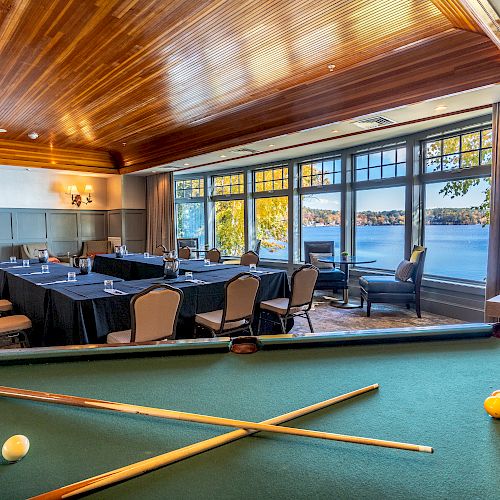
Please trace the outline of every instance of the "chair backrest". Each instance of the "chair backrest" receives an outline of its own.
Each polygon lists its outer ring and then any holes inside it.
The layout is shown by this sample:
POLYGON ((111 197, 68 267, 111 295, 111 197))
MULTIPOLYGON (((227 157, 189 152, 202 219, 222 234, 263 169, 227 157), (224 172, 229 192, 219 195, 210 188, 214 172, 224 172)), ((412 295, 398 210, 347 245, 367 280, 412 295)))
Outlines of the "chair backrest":
POLYGON ((199 241, 198 238, 178 238, 177 241, 177 247, 178 251, 183 247, 188 247, 193 250, 198 250, 199 241))
POLYGON ((307 265, 311 263, 310 258, 310 253, 322 253, 334 255, 334 241, 304 241, 304 261, 307 265))
POLYGON ((252 321, 254 313, 256 300, 260 284, 260 278, 249 273, 240 273, 225 284, 225 298, 221 326, 223 331, 225 323, 240 320, 252 321))
POLYGON ((174 338, 179 311, 183 301, 183 292, 179 289, 166 285, 153 285, 133 297, 131 303, 131 323, 132 327, 131 336, 131 342, 140 342, 156 340, 161 340, 167 338, 174 338))
POLYGON ((83 256, 92 256, 98 254, 108 254, 113 252, 113 243, 108 240, 89 240, 84 242, 83 247, 83 256))
POLYGON ((191 255, 191 251, 189 247, 180 247, 178 251, 178 257, 182 259, 190 259, 191 255))
POLYGON ((258 265, 260 259, 259 258, 258 254, 253 251, 250 250, 242 255, 240 259, 240 265, 248 266, 252 264, 258 265))
POLYGON ((422 279, 427 249, 426 247, 415 245, 413 248, 412 253, 410 257, 410 261, 414 263, 414 267, 411 279, 415 284, 415 289, 417 290, 420 288, 422 279))
POLYGON ((213 248, 207 252, 206 255, 206 259, 210 260, 211 263, 218 263, 220 262, 221 254, 219 250, 215 248, 213 248))
POLYGON ((307 306, 308 310, 311 306, 315 287, 319 272, 317 268, 309 264, 305 264, 299 268, 292 274, 291 283, 291 294, 289 304, 289 309, 297 307, 307 306))
POLYGON ((261 243, 261 239, 257 239, 253 250, 258 256, 260 253, 261 243))
POLYGON ((38 250, 48 250, 47 243, 45 242, 40 242, 38 243, 26 243, 21 246, 21 254, 24 259, 38 259, 38 250))

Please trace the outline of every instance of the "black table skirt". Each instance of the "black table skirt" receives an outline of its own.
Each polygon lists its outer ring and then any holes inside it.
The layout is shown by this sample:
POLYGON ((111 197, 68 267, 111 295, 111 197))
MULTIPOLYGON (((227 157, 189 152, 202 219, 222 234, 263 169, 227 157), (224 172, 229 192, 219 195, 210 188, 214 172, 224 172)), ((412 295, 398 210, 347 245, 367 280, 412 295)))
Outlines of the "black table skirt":
MULTIPOLYGON (((105 343, 108 332, 130 330, 130 301, 133 295, 156 283, 164 283, 163 279, 152 279, 118 282, 114 288, 124 291, 128 295, 110 295, 104 292, 101 285, 83 285, 79 287, 61 287, 54 289, 49 298, 48 312, 46 316, 43 331, 43 345, 54 345, 100 343, 105 343)), ((198 313, 207 312, 222 308, 224 300, 224 283, 242 270, 237 265, 237 269, 226 269, 200 274, 195 276, 208 282, 202 285, 186 282, 184 276, 168 283, 181 289, 185 295, 179 317, 175 338, 193 338, 195 334, 194 316, 198 313)), ((267 270, 265 274, 259 274, 261 281, 258 302, 289 295, 289 287, 286 273, 281 270, 267 270)), ((259 310, 257 309, 255 323, 256 327, 259 310)), ((271 327, 267 326, 265 331, 272 331, 271 327)), ((208 336, 206 332, 199 336, 208 336)))

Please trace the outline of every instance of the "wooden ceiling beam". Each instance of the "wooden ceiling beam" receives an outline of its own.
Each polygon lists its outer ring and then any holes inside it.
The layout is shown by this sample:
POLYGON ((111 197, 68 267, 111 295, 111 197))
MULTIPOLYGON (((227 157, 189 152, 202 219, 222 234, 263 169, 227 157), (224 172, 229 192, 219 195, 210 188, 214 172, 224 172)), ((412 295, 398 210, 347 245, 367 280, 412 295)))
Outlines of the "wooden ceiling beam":
POLYGON ((333 122, 342 121, 392 108, 500 82, 500 53, 487 37, 466 31, 453 29, 443 34, 356 66, 265 98, 220 116, 208 122, 186 127, 174 133, 157 137, 125 149, 123 166, 119 173, 127 173, 166 164, 170 162, 240 145, 333 122))
POLYGON ((120 165, 110 152, 86 149, 49 147, 51 145, 37 144, 31 144, 19 141, 0 140, 0 165, 31 167, 51 169, 58 169, 82 172, 87 172, 111 174, 118 174, 120 165))

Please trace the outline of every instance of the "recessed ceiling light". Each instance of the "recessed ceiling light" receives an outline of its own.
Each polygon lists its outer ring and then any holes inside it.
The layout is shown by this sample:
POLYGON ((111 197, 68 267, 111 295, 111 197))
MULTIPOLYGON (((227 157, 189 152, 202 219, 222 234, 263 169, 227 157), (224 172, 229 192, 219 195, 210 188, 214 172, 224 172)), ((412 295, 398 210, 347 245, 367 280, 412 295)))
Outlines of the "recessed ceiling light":
POLYGON ((273 147, 276 145, 272 144, 269 144, 268 147, 273 147))
POLYGON ((225 155, 220 155, 220 158, 224 158, 227 156, 225 155))
POLYGON ((122 142, 122 145, 125 147, 127 143, 126 142, 122 142))
POLYGON ((28 133, 28 137, 33 140, 37 139, 39 136, 39 134, 38 133, 33 131, 33 132, 28 133))
POLYGON ((185 163, 182 165, 187 166, 191 165, 189 164, 191 163, 185 163))
POLYGON ((445 105, 440 105, 436 107, 435 106, 435 111, 443 111, 447 109, 448 107, 445 105))
POLYGON ((334 133, 338 133, 340 131, 336 129, 335 129, 330 132, 334 133))
POLYGON ((335 70, 336 65, 334 64, 330 64, 327 66, 329 71, 332 72, 333 72, 334 68, 335 70))
POLYGON ((6 129, 0 128, 0 133, 5 133, 8 131, 6 129))

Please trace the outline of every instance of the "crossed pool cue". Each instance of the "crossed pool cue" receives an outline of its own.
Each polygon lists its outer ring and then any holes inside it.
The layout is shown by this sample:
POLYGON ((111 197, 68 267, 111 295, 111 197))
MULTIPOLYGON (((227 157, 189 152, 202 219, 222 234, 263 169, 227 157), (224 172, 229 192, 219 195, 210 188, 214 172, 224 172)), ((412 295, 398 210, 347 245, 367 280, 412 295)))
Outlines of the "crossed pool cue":
POLYGON ((253 434, 262 431, 376 446, 420 452, 433 453, 433 447, 391 441, 287 427, 281 427, 277 425, 379 388, 379 384, 373 384, 357 390, 293 411, 258 423, 226 418, 148 407, 66 395, 0 386, 0 396, 21 399, 94 409, 98 409, 163 418, 239 428, 240 429, 196 443, 83 480, 34 497, 34 499, 61 499, 81 495, 143 474, 253 434))

